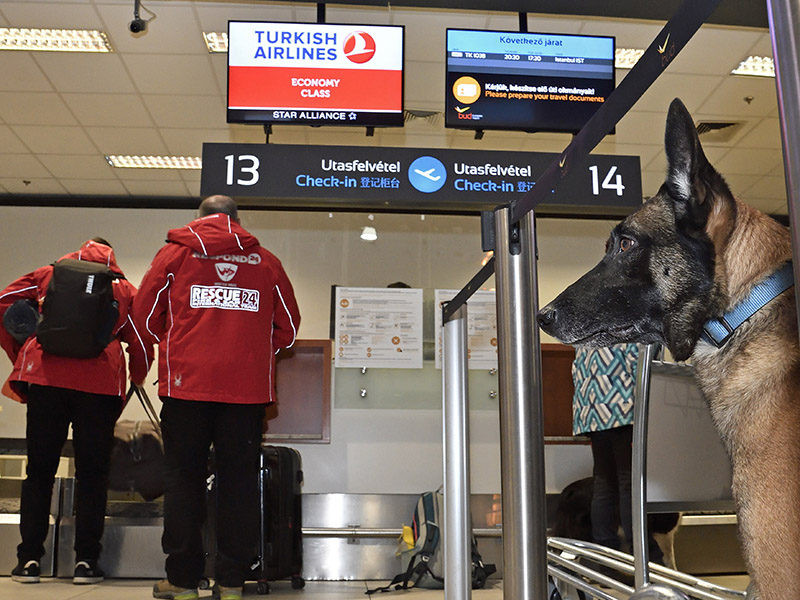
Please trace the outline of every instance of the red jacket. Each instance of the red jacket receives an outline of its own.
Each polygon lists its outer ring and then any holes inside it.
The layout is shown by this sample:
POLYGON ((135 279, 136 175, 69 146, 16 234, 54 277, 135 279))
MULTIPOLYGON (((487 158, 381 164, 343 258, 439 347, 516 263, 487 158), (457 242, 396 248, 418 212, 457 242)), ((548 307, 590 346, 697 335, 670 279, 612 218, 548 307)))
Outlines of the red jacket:
MULTIPOLYGON (((45 353, 33 335, 21 346, 0 326, 0 343, 14 365, 9 381, 22 382, 71 389, 98 394, 124 396, 126 389, 126 363, 120 341, 126 342, 132 382, 142 383, 153 360, 153 348, 138 334, 129 313, 137 289, 125 279, 116 279, 113 284, 114 296, 119 304, 119 318, 115 326, 115 337, 97 358, 83 359, 64 357, 45 353)), ((42 305, 54 268, 48 264, 16 280, 0 293, 0 315, 4 314, 10 305, 21 299, 32 299, 42 305)), ((114 273, 123 276, 111 248, 89 240, 79 250, 63 257, 106 264, 114 273)))
POLYGON ((159 395, 178 399, 243 404, 269 403, 274 401, 274 383, 275 355, 279 349, 291 346, 296 338, 300 317, 292 286, 278 259, 260 246, 257 239, 224 214, 212 214, 168 232, 168 244, 158 252, 141 282, 133 310, 134 319, 148 341, 159 343, 159 395))

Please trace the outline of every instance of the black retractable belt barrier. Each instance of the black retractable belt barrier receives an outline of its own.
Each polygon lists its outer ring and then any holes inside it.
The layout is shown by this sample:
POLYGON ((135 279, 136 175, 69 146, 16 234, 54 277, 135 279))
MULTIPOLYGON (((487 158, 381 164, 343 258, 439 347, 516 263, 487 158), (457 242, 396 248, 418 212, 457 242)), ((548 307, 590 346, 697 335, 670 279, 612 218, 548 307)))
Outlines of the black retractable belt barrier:
MULTIPOLYGON (((720 0, 685 0, 653 41, 625 78, 555 161, 538 177, 535 185, 521 197, 510 204, 509 221, 514 224, 552 193, 562 180, 586 159, 593 148, 608 134, 672 61, 717 7, 720 0)), ((462 290, 443 309, 444 321, 448 320, 494 272, 494 263, 491 259, 462 290)))
POLYGON ((586 158, 591 150, 607 135, 672 61, 719 4, 719 0, 685 0, 634 66, 628 75, 613 92, 562 153, 537 180, 536 185, 511 205, 510 220, 513 224, 553 192, 554 188, 577 166, 586 158))
POLYGON ((492 257, 470 281, 452 300, 444 305, 443 309, 443 323, 447 323, 459 308, 464 305, 467 301, 494 272, 494 257, 492 257))

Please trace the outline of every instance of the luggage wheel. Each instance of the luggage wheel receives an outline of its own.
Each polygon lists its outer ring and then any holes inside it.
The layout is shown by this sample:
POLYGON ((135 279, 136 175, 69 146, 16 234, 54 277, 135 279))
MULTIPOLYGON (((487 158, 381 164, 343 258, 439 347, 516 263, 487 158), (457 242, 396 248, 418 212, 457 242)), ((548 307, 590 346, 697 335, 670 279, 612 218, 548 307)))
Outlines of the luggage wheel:
POLYGON ((201 590, 207 590, 211 588, 211 584, 209 579, 207 578, 203 578, 199 580, 198 584, 198 588, 201 590))
POLYGON ((305 586, 305 581, 303 577, 299 576, 291 576, 291 585, 293 589, 303 589, 305 586))
POLYGON ((265 595, 270 594, 270 587, 268 581, 259 581, 257 584, 257 593, 261 595, 265 595))

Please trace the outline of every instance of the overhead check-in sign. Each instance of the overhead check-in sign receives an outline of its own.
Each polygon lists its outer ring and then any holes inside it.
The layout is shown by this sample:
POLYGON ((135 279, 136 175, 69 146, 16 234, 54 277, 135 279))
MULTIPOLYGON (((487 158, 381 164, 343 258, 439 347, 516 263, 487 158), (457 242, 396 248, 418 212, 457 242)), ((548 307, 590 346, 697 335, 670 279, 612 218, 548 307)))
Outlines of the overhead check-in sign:
MULTIPOLYGON (((206 143, 203 148, 201 195, 223 194, 232 196, 244 204, 288 208, 349 208, 434 211, 468 211, 489 210, 512 201, 533 187, 537 178, 559 156, 555 154, 406 148, 236 144, 206 143)), ((574 214, 626 214, 642 204, 640 161, 636 156, 591 155, 584 164, 570 170, 570 174, 549 201, 540 204, 540 211, 574 214)))

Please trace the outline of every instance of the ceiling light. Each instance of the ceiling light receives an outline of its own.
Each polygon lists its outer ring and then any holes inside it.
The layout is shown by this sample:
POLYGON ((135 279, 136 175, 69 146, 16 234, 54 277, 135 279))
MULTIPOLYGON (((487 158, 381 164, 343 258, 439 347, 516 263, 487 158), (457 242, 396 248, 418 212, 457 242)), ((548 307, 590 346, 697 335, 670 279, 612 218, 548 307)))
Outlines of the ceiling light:
POLYGON ((202 169, 202 161, 200 157, 166 156, 142 156, 120 155, 108 155, 104 157, 111 166, 119 168, 143 168, 166 169, 202 169))
POLYGON ((644 49, 629 48, 616 48, 615 53, 615 67, 621 69, 631 69, 639 59, 643 55, 645 51, 644 49))
POLYGON ((375 241, 377 238, 377 233, 375 228, 370 226, 366 226, 362 228, 362 232, 360 238, 367 241, 375 241))
POLYGON ((227 33, 223 32, 222 33, 216 32, 203 32, 203 37, 209 53, 226 53, 228 50, 228 38, 227 33))
POLYGON ((97 30, 53 29, 5 28, 0 28, 0 50, 52 51, 71 52, 114 52, 105 33, 97 30))
POLYGON ((775 77, 774 64, 772 57, 760 56, 749 56, 746 60, 742 61, 737 68, 730 72, 731 74, 738 75, 743 75, 769 77, 775 77))

